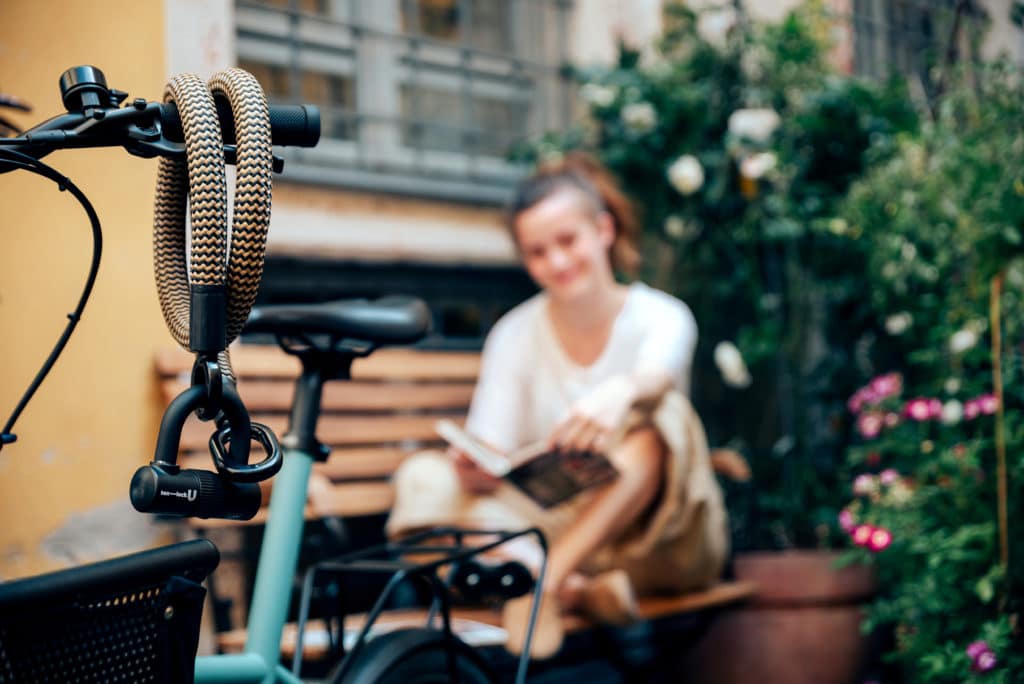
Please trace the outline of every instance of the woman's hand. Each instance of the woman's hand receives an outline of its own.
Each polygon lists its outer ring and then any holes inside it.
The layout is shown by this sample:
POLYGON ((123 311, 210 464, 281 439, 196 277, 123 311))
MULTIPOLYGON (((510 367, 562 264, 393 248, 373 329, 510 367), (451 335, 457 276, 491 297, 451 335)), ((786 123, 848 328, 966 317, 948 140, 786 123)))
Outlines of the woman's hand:
POLYGON ((448 456, 452 459, 455 470, 464 491, 476 495, 484 495, 493 493, 502 481, 481 468, 467 455, 462 451, 454 447, 448 447, 448 456))
POLYGON ((563 451, 586 451, 605 452, 610 445, 609 441, 613 433, 625 419, 636 398, 636 387, 629 377, 623 375, 610 378, 601 384, 574 405, 568 418, 555 429, 550 439, 552 446, 563 451))

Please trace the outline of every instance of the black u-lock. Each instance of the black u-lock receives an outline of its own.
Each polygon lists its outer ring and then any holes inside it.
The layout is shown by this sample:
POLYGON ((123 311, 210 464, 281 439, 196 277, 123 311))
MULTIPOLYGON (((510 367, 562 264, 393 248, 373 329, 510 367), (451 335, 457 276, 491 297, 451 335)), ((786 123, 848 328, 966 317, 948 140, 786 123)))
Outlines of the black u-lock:
POLYGON ((194 384, 173 400, 167 408, 162 419, 153 462, 137 470, 131 482, 131 500, 137 511, 204 518, 251 519, 259 509, 262 497, 257 483, 273 476, 279 471, 283 462, 279 445, 272 431, 264 425, 252 422, 232 382, 217 382, 218 429, 210 439, 211 453, 218 472, 180 468, 176 462, 184 423, 193 411, 208 419, 214 417, 209 380, 204 384, 194 384), (257 464, 248 464, 251 440, 254 435, 266 451, 266 458, 257 464))

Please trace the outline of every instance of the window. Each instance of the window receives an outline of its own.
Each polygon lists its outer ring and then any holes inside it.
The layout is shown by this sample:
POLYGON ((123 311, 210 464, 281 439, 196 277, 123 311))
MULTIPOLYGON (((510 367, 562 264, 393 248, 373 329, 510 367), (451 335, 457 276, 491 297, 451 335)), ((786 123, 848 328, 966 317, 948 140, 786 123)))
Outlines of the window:
POLYGON ((929 95, 934 87, 934 68, 949 58, 958 61, 977 58, 976 51, 985 14, 976 3, 952 0, 852 0, 852 24, 854 35, 854 68, 857 73, 880 78, 896 73, 917 77, 929 95))
POLYGON ((314 150, 286 150, 290 178, 377 191, 387 191, 486 203, 501 202, 522 170, 507 160, 508 151, 522 141, 568 124, 572 104, 565 68, 568 0, 236 0, 238 64, 255 74, 274 103, 312 102, 322 108, 322 143, 314 150))

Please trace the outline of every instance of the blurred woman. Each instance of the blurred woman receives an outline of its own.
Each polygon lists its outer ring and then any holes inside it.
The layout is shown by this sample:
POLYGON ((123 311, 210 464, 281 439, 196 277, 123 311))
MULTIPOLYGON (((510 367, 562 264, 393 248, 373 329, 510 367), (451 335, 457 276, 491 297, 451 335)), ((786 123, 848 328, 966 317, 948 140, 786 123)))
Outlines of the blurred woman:
MULTIPOLYGON (((611 483, 584 492, 556 509, 523 506, 511 486, 487 474, 461 451, 425 452, 408 459, 395 475, 396 503, 387 527, 392 537, 434 525, 450 524, 499 529, 539 526, 549 541, 548 567, 542 588, 541 614, 531 649, 534 657, 550 657, 562 642, 561 612, 579 611, 596 620, 622 624, 636 617, 635 593, 679 592, 701 588, 719 577, 728 552, 727 522, 720 492, 710 466, 704 431, 687 398, 698 328, 689 309, 682 301, 639 282, 618 283, 615 272, 633 274, 640 259, 634 242, 639 226, 631 205, 608 171, 590 157, 572 152, 556 164, 543 168, 520 185, 508 213, 508 225, 527 272, 542 291, 503 316, 488 335, 466 428, 474 436, 505 455, 542 439, 559 450, 604 452, 620 473, 611 483)), ((528 596, 507 602, 503 613, 511 651, 520 652, 530 605, 528 596)), ((541 561, 539 547, 523 538, 501 548, 536 571, 541 561)))

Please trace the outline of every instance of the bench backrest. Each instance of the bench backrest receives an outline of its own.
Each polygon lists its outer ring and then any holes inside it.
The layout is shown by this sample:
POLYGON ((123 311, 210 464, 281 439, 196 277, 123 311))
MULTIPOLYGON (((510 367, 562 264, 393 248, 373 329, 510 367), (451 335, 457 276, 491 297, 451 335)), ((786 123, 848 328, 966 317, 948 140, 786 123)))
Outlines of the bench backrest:
MULTIPOLYGON (((437 352, 402 349, 384 349, 354 363, 351 382, 332 381, 325 385, 317 437, 332 449, 329 460, 314 467, 333 484, 325 508, 321 505, 317 515, 355 516, 385 513, 391 508, 392 494, 388 479, 405 456, 424 448, 441 445, 433 426, 440 417, 464 421, 479 368, 479 352, 437 352)), ((301 368, 298 361, 275 346, 236 345, 231 350, 232 365, 238 379, 238 390, 253 419, 271 427, 279 437, 285 432, 296 379, 301 368)), ((155 365, 165 406, 188 386, 193 356, 179 349, 166 349, 157 354, 155 365)), ((191 416, 183 431, 178 462, 184 466, 213 469, 207 445, 213 427, 191 416)), ((264 507, 252 522, 263 522, 267 511, 264 507)), ((218 525, 216 521, 204 521, 203 526, 218 525)))

